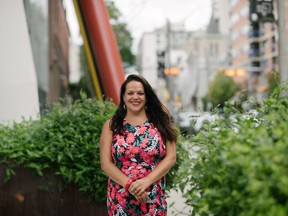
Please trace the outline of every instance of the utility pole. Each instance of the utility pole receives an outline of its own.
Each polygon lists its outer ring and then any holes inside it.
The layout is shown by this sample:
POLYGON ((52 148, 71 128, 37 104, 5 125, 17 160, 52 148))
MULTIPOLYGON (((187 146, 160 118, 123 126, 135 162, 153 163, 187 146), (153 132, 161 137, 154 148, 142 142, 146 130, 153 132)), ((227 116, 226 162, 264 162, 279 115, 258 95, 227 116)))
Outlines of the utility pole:
POLYGON ((287 80, 288 78, 288 67, 287 60, 288 62, 287 52, 286 33, 286 27, 285 8, 286 1, 282 0, 277 0, 278 18, 278 23, 279 43, 279 63, 281 80, 282 82, 287 80))
MULTIPOLYGON (((166 60, 165 65, 168 70, 170 71, 171 67, 171 24, 169 20, 167 19, 167 37, 166 56, 165 54, 166 60)), ((172 106, 174 99, 173 81, 173 78, 171 74, 170 73, 166 75, 167 77, 167 86, 170 96, 170 102, 171 106, 172 106)))

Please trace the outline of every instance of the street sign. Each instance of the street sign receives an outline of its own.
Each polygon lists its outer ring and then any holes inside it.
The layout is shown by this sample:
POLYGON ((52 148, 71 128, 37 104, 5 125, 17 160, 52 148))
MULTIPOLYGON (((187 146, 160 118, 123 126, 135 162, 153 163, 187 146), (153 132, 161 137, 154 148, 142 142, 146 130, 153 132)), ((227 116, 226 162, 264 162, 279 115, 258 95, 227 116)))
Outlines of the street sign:
POLYGON ((274 21, 273 6, 273 0, 250 0, 250 18, 251 22, 272 22, 274 21))

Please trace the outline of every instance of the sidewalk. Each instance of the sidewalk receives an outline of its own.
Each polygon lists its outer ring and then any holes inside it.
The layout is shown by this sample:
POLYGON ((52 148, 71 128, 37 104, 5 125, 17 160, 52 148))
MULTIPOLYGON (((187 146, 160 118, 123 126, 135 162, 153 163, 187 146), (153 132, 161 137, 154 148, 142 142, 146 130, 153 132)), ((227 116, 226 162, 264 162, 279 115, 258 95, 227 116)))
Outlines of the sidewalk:
POLYGON ((168 210, 167 216, 180 216, 191 215, 192 211, 192 207, 188 206, 185 204, 185 200, 182 196, 180 191, 176 192, 175 190, 171 190, 168 195, 170 196, 167 198, 168 210))

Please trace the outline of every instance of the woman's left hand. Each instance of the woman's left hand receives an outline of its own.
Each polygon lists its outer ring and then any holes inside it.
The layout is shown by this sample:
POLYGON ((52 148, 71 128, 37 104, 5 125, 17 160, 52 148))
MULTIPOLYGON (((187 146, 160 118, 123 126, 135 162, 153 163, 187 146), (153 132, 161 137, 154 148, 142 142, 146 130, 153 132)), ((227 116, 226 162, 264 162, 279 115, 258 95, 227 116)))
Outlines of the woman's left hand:
POLYGON ((137 196, 138 196, 145 192, 145 191, 150 185, 151 184, 147 179, 143 178, 144 179, 139 179, 131 183, 130 187, 129 188, 129 192, 134 195, 137 196))

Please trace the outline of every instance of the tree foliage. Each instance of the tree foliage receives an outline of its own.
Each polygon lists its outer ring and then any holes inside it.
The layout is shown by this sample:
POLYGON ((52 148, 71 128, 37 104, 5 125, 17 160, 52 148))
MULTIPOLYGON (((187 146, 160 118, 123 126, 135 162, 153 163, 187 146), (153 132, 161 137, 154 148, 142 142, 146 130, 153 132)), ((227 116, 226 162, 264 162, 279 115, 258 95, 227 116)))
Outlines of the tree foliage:
POLYGON ((110 22, 113 28, 116 38, 118 46, 123 63, 124 67, 129 67, 134 65, 136 60, 135 56, 132 52, 131 47, 132 49, 132 43, 133 39, 129 30, 128 29, 127 24, 120 19, 122 15, 115 5, 111 0, 107 0, 105 1, 110 17, 110 22))
POLYGON ((268 83, 268 94, 271 95, 276 87, 279 86, 280 81, 280 77, 279 73, 275 71, 271 71, 271 72, 266 75, 266 76, 268 83))
POLYGON ((230 77, 225 75, 224 72, 225 71, 222 71, 218 72, 215 78, 212 82, 209 88, 208 97, 210 102, 212 103, 213 107, 219 106, 222 107, 224 106, 225 102, 232 98, 239 89, 239 85, 235 83, 235 81, 230 77))

